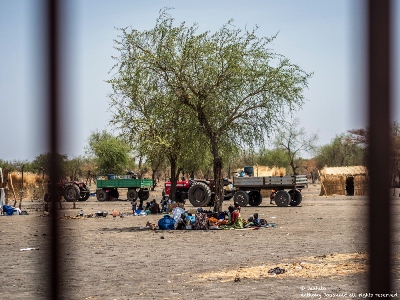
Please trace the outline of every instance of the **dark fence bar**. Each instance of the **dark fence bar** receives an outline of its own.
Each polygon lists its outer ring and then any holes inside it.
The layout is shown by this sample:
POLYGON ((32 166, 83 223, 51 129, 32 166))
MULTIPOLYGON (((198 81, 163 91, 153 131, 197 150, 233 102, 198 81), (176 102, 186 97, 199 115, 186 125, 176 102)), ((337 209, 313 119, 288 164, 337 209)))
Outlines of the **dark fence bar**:
MULTIPOLYGON (((47 45, 48 49, 47 54, 48 79, 47 83, 48 111, 48 134, 51 157, 50 182, 55 183, 59 181, 60 177, 60 162, 58 158, 60 130, 59 117, 60 93, 59 70, 60 63, 59 59, 60 47, 59 34, 60 30, 59 25, 59 2, 56 0, 46 0, 47 28, 47 45)), ((48 277, 49 299, 58 299, 62 298, 60 293, 61 271, 60 257, 59 224, 56 211, 57 200, 57 191, 54 183, 50 193, 51 209, 50 248, 49 272, 48 277)))
POLYGON ((391 63, 390 59, 391 35, 390 16, 391 0, 368 0, 368 44, 369 51, 368 55, 369 75, 368 85, 369 97, 369 128, 370 140, 368 158, 368 165, 370 181, 369 212, 369 246, 370 258, 369 281, 369 292, 374 294, 379 293, 390 293, 392 288, 391 269, 391 238, 392 234, 390 208, 390 126, 390 100, 391 96, 390 87, 391 80, 390 67, 391 63))

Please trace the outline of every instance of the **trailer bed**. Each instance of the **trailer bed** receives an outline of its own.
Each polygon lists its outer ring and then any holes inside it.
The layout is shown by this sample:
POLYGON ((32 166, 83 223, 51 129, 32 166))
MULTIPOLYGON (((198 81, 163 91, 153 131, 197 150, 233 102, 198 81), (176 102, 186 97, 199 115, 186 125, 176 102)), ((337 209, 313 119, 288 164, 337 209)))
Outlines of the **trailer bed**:
POLYGON ((297 175, 293 176, 275 176, 253 177, 234 177, 233 182, 233 187, 240 189, 281 189, 304 188, 307 184, 307 179, 306 175, 297 175))
POLYGON ((153 180, 151 179, 109 179, 105 180, 99 179, 96 181, 96 185, 98 189, 101 188, 138 188, 142 189, 145 188, 149 188, 153 186, 153 180))

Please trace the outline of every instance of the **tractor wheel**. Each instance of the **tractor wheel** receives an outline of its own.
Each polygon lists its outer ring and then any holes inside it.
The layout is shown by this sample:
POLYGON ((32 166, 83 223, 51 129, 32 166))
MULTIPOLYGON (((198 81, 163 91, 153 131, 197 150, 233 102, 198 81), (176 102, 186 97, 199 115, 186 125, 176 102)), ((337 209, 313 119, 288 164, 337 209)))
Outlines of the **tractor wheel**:
POLYGON ((134 189, 129 189, 127 193, 127 197, 129 201, 135 201, 138 197, 138 192, 134 189))
POLYGON ((144 201, 148 199, 149 197, 149 191, 147 190, 139 190, 138 195, 139 199, 144 201))
POLYGON ((249 204, 252 206, 259 206, 262 202, 262 196, 260 192, 258 191, 252 191, 248 193, 249 197, 249 204))
POLYGON ((249 194, 246 192, 242 190, 240 190, 235 193, 233 199, 234 197, 234 202, 237 203, 242 207, 246 206, 249 202, 249 194))
POLYGON ((98 201, 107 201, 109 196, 107 192, 106 191, 102 189, 98 189, 96 192, 96 194, 98 201))
POLYGON ((80 196, 80 192, 79 187, 74 184, 68 184, 64 189, 63 195, 66 201, 71 202, 75 200, 79 200, 80 196))
POLYGON ((195 207, 198 207, 207 206, 210 201, 211 197, 211 191, 209 187, 209 186, 204 183, 200 182, 196 182, 192 184, 192 185, 189 189, 188 194, 189 200, 191 204, 195 207))
POLYGON ((301 203, 302 199, 302 195, 300 191, 298 190, 291 190, 288 192, 291 198, 290 206, 297 206, 301 203))
POLYGON ((278 190, 274 198, 276 205, 280 207, 285 207, 289 205, 290 201, 291 201, 290 196, 288 192, 284 190, 278 190))
POLYGON ((81 201, 85 201, 88 200, 88 199, 90 195, 90 190, 87 188, 83 188, 80 192, 80 198, 77 200, 81 201))

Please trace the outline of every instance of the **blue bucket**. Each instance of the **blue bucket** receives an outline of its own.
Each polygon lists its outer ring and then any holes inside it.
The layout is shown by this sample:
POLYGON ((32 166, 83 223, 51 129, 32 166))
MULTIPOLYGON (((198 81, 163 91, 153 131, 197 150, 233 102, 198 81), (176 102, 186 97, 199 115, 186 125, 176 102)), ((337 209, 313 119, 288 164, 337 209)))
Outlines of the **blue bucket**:
POLYGON ((108 174, 108 180, 114 180, 115 179, 115 175, 113 174, 108 174))

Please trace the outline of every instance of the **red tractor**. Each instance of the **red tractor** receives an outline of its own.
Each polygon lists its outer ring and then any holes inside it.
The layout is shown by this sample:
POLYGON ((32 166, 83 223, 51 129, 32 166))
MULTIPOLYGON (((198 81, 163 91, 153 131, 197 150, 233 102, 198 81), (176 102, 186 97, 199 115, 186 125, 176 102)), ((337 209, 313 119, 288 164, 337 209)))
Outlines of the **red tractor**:
MULTIPOLYGON (((85 201, 89 198, 90 194, 90 190, 84 182, 78 181, 68 181, 62 180, 62 181, 56 184, 57 196, 57 200, 61 199, 62 196, 66 201, 71 202, 75 199, 78 201, 85 201)), ((48 193, 45 194, 44 198, 46 202, 49 201, 49 196, 51 188, 51 183, 49 183, 48 186, 48 193)))
MULTIPOLYGON (((213 206, 215 197, 215 188, 214 179, 208 180, 188 180, 178 181, 176 185, 176 189, 175 200, 178 202, 184 202, 187 198, 194 207, 213 206)), ((224 190, 224 200, 230 200, 233 196, 234 192, 231 180, 227 178, 223 178, 224 190)), ((165 186, 164 195, 169 196, 171 187, 171 181, 166 181, 165 186)))

